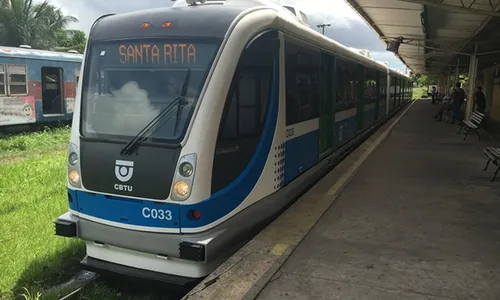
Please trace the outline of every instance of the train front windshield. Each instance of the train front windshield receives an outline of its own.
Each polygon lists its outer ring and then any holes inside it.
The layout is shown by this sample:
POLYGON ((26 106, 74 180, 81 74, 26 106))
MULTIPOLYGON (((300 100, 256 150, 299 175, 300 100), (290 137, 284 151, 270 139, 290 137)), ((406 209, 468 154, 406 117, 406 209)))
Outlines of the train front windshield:
POLYGON ((167 143, 180 140, 194 108, 219 45, 219 43, 193 40, 187 41, 132 41, 128 40, 92 44, 87 60, 83 82, 82 103, 82 120, 81 131, 83 136, 92 138, 129 140, 137 134, 173 101, 180 96, 187 97, 187 106, 177 108, 174 113, 156 126, 149 137, 152 142, 167 143))

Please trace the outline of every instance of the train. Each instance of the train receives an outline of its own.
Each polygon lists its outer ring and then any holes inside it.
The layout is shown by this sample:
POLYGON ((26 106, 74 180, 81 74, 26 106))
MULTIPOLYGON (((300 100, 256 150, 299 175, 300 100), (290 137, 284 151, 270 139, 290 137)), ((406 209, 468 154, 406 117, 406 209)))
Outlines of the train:
POLYGON ((409 77, 342 45, 302 24, 288 8, 259 0, 193 1, 176 1, 173 7, 100 16, 91 26, 83 62, 81 83, 78 87, 68 150, 67 178, 68 210, 54 221, 56 235, 85 241, 86 253, 81 262, 88 269, 159 280, 177 285, 184 285, 203 279, 236 251, 235 245, 244 243, 248 233, 268 223, 332 168, 343 157, 412 99, 412 83, 409 77))
POLYGON ((33 49, 27 45, 21 45, 17 47, 0 46, 0 131, 16 131, 23 128, 44 126, 56 122, 63 122, 70 123, 72 119, 76 93, 76 87, 78 83, 83 55, 73 52, 61 52, 33 49))

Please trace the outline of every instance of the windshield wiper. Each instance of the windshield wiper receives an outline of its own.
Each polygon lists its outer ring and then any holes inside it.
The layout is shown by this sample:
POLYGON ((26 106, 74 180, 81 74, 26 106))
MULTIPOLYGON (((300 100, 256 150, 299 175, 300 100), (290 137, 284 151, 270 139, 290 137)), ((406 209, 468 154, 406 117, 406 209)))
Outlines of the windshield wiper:
MULTIPOLYGON (((187 88, 190 76, 190 68, 186 75, 186 77, 182 89, 181 96, 177 97, 166 107, 154 118, 135 136, 129 141, 121 151, 120 154, 124 156, 130 155, 137 145, 141 141, 145 140, 145 137, 151 133, 158 123, 168 121, 172 116, 177 115, 177 118, 179 118, 179 112, 183 107, 187 107, 189 103, 185 96, 187 92, 187 88), (177 112, 174 113, 174 108, 177 108, 177 112)), ((176 128, 177 126, 178 120, 176 120, 176 128)), ((174 133, 175 135, 175 128, 174 133)))

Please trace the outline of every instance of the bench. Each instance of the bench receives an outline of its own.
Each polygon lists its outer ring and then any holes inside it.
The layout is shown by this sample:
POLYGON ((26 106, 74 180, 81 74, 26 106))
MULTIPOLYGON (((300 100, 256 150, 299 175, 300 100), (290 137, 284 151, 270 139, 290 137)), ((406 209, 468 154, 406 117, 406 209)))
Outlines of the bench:
POLYGON ((485 167, 482 171, 486 171, 491 161, 493 164, 497 166, 497 168, 491 181, 492 182, 496 180, 497 175, 500 170, 500 148, 492 147, 487 147, 483 149, 483 153, 488 157, 488 160, 485 167))
POLYGON ((468 120, 463 120, 460 128, 457 134, 460 134, 463 128, 465 134, 463 140, 466 140, 468 134, 471 133, 476 133, 477 135, 480 140, 480 136, 478 130, 479 126, 484 118, 484 114, 477 111, 474 111, 471 116, 472 117, 468 120))

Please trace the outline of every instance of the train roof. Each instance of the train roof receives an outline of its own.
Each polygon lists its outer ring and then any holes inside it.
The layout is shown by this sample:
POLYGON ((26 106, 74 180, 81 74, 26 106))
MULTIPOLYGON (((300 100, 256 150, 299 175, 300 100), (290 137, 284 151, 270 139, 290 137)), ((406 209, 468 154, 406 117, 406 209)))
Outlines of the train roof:
MULTIPOLYGON (((195 36, 199 38, 224 38, 228 30, 235 19, 249 9, 263 7, 276 10, 278 23, 283 25, 283 30, 303 39, 312 41, 327 49, 333 49, 335 53, 345 57, 387 72, 396 73, 386 65, 349 48, 332 39, 325 36, 299 21, 289 10, 282 5, 266 0, 206 0, 191 6, 187 4, 185 0, 178 0, 170 7, 143 10, 125 13, 104 15, 95 21, 88 37, 93 41, 117 40, 135 38, 156 38, 168 34, 172 36, 181 37, 195 36), (140 26, 145 22, 150 22, 150 27, 144 29, 140 26), (167 21, 171 22, 171 27, 165 28, 161 25, 167 21)), ((398 72, 398 75, 408 77, 398 72)))
POLYGON ((39 59, 46 60, 68 61, 79 62, 83 61, 83 56, 84 55, 80 54, 44 50, 15 47, 0 46, 0 57, 21 58, 39 59))
POLYGON ((163 36, 167 34, 172 36, 181 37, 187 37, 192 36, 210 38, 224 38, 228 29, 237 16, 244 11, 248 7, 230 6, 208 5, 197 5, 199 6, 179 7, 169 7, 143 10, 125 13, 109 15, 103 16, 94 23, 88 37, 93 41, 118 40, 132 38, 151 38, 163 36), (142 28, 141 25, 145 22, 150 22, 150 28, 142 28), (171 22, 170 27, 165 28, 161 25, 167 21, 171 22))
POLYGON ((412 78, 406 74, 405 75, 402 71, 392 68, 390 68, 391 75, 398 75, 404 77, 408 79, 412 78))

